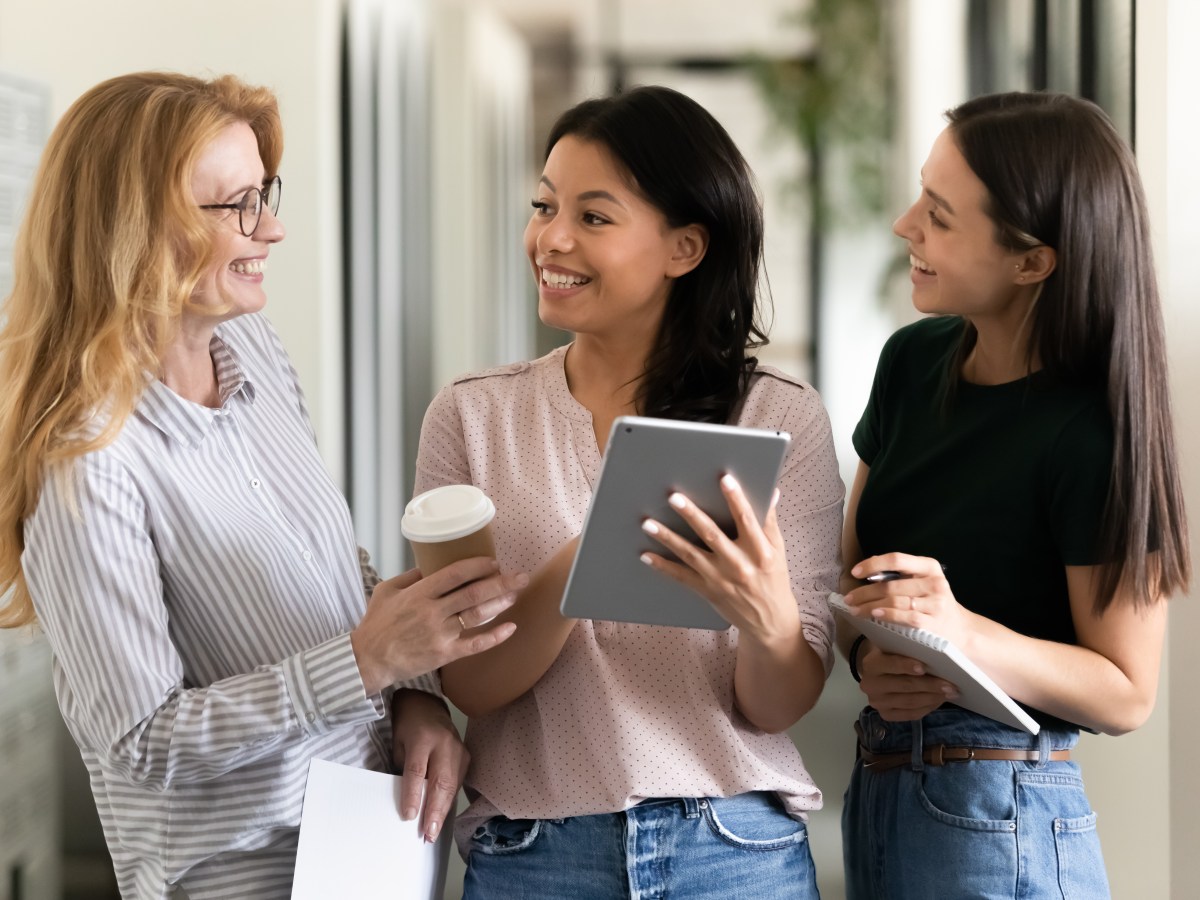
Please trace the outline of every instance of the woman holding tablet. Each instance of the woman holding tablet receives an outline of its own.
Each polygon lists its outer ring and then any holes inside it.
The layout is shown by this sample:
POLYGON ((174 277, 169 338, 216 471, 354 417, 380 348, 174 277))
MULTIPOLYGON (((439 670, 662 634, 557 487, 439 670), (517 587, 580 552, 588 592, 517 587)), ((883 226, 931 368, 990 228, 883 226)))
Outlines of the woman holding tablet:
POLYGON ((899 330, 883 349, 870 401, 853 437, 862 460, 851 494, 844 537, 847 601, 861 615, 923 628, 950 639, 1041 724, 1036 736, 953 706, 954 686, 925 674, 916 662, 856 641, 847 654, 870 704, 858 719, 859 752, 844 808, 844 850, 849 898, 1109 896, 1094 820, 1072 752, 1080 727, 1116 735, 1141 726, 1154 705, 1169 595, 1188 584, 1190 561, 1168 397, 1163 331, 1142 189, 1132 155, 1102 112, 1091 103, 1062 95, 1015 93, 978 98, 953 109, 922 170, 923 193, 894 226, 911 254, 914 305, 932 317, 899 330), (902 577, 862 584, 888 570, 902 577))
POLYGON ((763 218, 748 167, 724 129, 696 102, 666 88, 648 87, 578 105, 564 114, 552 129, 525 239, 543 323, 574 333, 574 342, 539 359, 460 378, 437 395, 425 419, 417 468, 417 491, 455 482, 472 482, 496 501, 495 543, 502 568, 534 572, 530 586, 503 617, 518 626, 506 649, 442 669, 444 690, 471 718, 467 739, 473 762, 465 785, 472 805, 459 819, 458 842, 467 863, 466 898, 672 896, 816 897, 804 818, 822 800, 790 738, 782 732, 814 706, 829 670, 832 626, 825 595, 837 582, 842 489, 826 414, 814 389, 757 362, 748 352, 766 341, 757 316, 763 218), (647 564, 690 585, 736 627, 714 631, 563 618, 558 606, 614 418, 628 414, 778 429, 792 434, 777 497, 760 528, 736 483, 727 478, 722 491, 739 526, 736 539, 726 538, 683 496, 674 505, 708 545, 699 550, 652 522, 646 525, 685 565, 647 553, 647 564))

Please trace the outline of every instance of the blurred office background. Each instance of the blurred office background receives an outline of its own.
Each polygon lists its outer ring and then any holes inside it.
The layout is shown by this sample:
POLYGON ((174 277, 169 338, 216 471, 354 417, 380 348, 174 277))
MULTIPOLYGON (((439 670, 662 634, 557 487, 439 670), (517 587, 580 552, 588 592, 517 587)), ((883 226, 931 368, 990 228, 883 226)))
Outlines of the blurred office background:
MULTIPOLYGON (((1185 478, 1193 511, 1200 510, 1200 363, 1190 349, 1200 338, 1200 271, 1188 258, 1199 236, 1200 179, 1190 155, 1200 135, 1193 109, 1200 8, 1188 0, 564 0, 218 0, 185 4, 146 0, 0 0, 0 293, 7 291, 13 230, 38 152, 55 120, 80 93, 107 76, 147 67, 201 74, 232 72, 278 91, 286 130, 283 214, 289 237, 272 252, 268 310, 298 366, 327 465, 351 498, 361 539, 386 573, 406 565, 398 521, 409 491, 421 415, 433 391, 461 372, 539 354, 569 337, 540 328, 521 236, 549 122, 574 101, 636 83, 666 83, 694 96, 727 125, 757 173, 766 208, 773 329, 763 359, 816 383, 828 405, 846 478, 857 463, 849 438, 867 395, 878 351, 889 332, 913 316, 890 222, 916 194, 918 170, 949 106, 985 90, 1046 87, 1083 94, 1101 101, 1136 146, 1151 205, 1167 315, 1185 478)), ((49 656, 36 634, 0 633, 0 900, 115 897, 108 860, 79 756, 63 730, 49 686, 49 656)), ((1157 711, 1144 729, 1120 739, 1085 737, 1081 750, 1116 898, 1190 897, 1200 877, 1200 827, 1191 809, 1200 797, 1200 775, 1188 756, 1200 737, 1194 713, 1200 666, 1191 648, 1200 620, 1193 598, 1176 600, 1157 711)), ((827 799, 810 828, 823 896, 841 897, 839 803, 854 753, 850 723, 861 699, 840 661, 821 702, 792 732, 827 799)), ((447 896, 458 896, 462 869, 454 856, 447 896)))

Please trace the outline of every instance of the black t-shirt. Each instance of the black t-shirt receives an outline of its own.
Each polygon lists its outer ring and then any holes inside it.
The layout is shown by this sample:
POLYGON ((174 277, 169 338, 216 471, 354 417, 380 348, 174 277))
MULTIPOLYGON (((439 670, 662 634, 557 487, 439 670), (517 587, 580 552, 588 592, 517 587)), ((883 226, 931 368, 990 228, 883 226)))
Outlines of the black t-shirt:
POLYGON ((948 366, 966 323, 959 316, 924 319, 897 331, 883 348, 868 405, 853 435, 855 448, 870 470, 857 510, 857 533, 865 557, 894 550, 938 559, 945 567, 954 596, 965 607, 1025 635, 1067 643, 1077 643, 1070 612, 1064 565, 1096 565, 1098 527, 1107 496, 1112 456, 1112 427, 1103 390, 1055 384, 1041 373, 996 387, 975 385, 956 378, 948 401, 945 388, 948 366))

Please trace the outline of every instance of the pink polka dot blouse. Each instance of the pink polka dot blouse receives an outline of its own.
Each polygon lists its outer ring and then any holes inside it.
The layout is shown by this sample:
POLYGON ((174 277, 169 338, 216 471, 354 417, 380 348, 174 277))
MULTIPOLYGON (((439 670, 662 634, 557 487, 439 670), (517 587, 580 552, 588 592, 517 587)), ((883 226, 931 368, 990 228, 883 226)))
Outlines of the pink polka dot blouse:
MULTIPOLYGON (((479 822, 500 813, 511 818, 552 818, 620 811, 650 797, 729 796, 750 791, 775 791, 795 818, 821 806, 821 797, 789 735, 763 733, 735 709, 733 687, 737 633, 579 620, 556 661, 535 686, 504 709, 470 720, 466 738, 472 759, 466 786, 471 805, 458 820, 460 847, 479 822)), ((565 346, 539 359, 461 377, 438 393, 427 413, 421 437, 416 484, 418 492, 449 483, 474 483, 493 499, 498 510, 493 524, 499 561, 504 570, 532 572, 581 530, 602 461, 590 414, 569 392, 564 371, 565 346)), ((800 608, 803 634, 830 670, 833 626, 825 596, 837 587, 843 492, 828 418, 815 389, 765 366, 755 376, 737 424, 788 431, 793 436, 780 482, 779 522, 785 539, 792 588, 800 608)))

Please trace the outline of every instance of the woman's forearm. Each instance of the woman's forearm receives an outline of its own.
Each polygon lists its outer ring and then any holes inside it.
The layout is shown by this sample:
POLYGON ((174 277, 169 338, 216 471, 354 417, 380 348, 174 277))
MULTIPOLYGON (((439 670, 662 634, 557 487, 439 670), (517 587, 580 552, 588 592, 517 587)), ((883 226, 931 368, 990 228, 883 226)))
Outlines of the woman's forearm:
POLYGON ((771 644, 762 644, 740 635, 734 679, 735 700, 739 710, 752 724, 766 732, 775 733, 788 729, 815 705, 823 689, 826 677, 821 660, 798 629, 784 640, 771 644))
POLYGON ((444 694, 468 716, 482 715, 503 707, 530 689, 556 660, 576 621, 562 616, 559 606, 575 554, 577 539, 569 542, 531 576, 528 586, 520 593, 515 604, 497 619, 516 623, 517 628, 513 636, 492 650, 456 661, 440 670, 444 694))
POLYGON ((1120 655, 1101 645, 1094 648, 1031 638, 984 619, 979 629, 974 631, 965 652, 1013 698, 1029 706, 1072 723, 1106 734, 1122 734, 1141 726, 1152 711, 1156 697, 1161 646, 1161 630, 1165 612, 1165 605, 1144 614, 1151 620, 1129 630, 1131 642, 1142 645, 1137 657, 1120 655))

